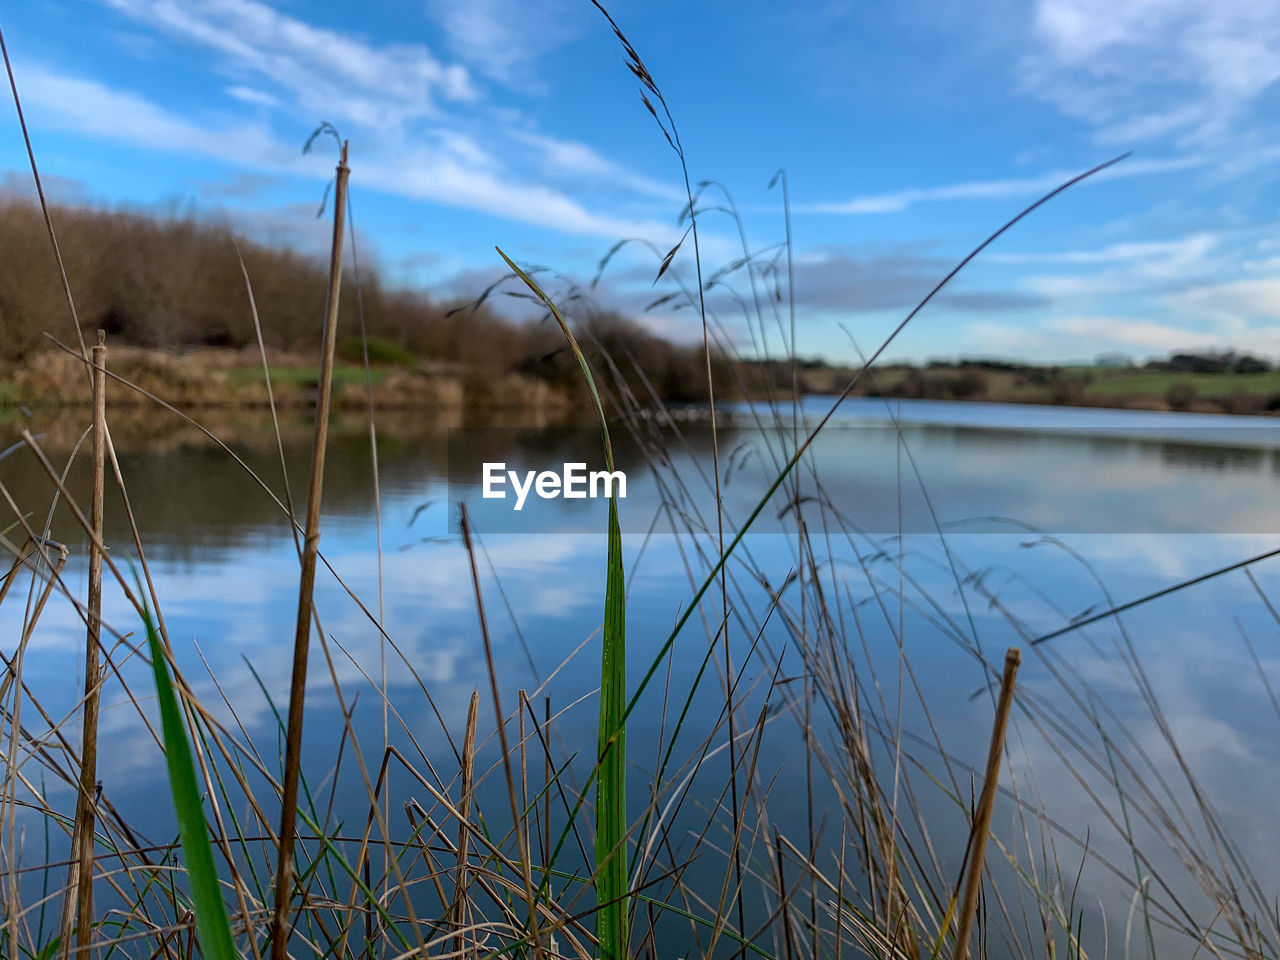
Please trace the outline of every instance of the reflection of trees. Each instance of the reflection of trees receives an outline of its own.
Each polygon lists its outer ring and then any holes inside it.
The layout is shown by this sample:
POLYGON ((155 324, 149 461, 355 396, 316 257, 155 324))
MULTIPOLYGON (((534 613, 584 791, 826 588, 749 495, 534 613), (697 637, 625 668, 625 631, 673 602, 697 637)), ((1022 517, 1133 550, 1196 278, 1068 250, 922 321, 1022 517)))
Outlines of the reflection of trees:
POLYGON ((1272 455, 1270 451, 1255 447, 1225 447, 1191 443, 1166 441, 1160 444, 1160 458, 1163 463, 1174 466, 1203 470, 1220 470, 1247 468, 1260 469, 1272 455))
MULTIPOLYGON (((112 428, 122 471, 145 548, 162 556, 191 560, 201 548, 238 546, 258 531, 287 531, 286 516, 244 469, 198 431, 188 427, 157 431, 154 424, 164 416, 151 411, 151 431, 112 428)), ((379 464, 383 486, 405 488, 443 475, 448 427, 421 417, 389 419, 379 425, 379 464)), ((336 418, 331 427, 325 486, 325 512, 373 514, 372 475, 367 422, 336 418)), ((225 422, 208 426, 283 500, 281 460, 269 421, 225 422)), ((53 498, 53 485, 26 450, 18 449, 0 463, 0 478, 34 527, 42 525, 53 498)), ((281 421, 285 465, 295 497, 304 497, 313 426, 302 417, 281 421)), ((38 417, 32 426, 42 434, 41 443, 59 469, 65 464, 81 428, 78 423, 53 422, 41 424, 38 417)), ((109 478, 105 515, 107 542, 124 546, 132 539, 119 498, 109 478)), ((68 491, 82 504, 89 502, 87 449, 84 445, 67 477, 68 491)), ((72 513, 64 507, 55 514, 53 536, 74 545, 84 540, 72 513)), ((305 507, 299 500, 294 511, 300 514, 305 507)))
MULTIPOLYGON (((112 433, 144 546, 154 556, 193 562, 202 550, 240 546, 254 537, 287 531, 286 516, 245 470, 202 433, 168 412, 144 411, 145 415, 112 417, 112 433)), ((436 483, 479 484, 485 461, 506 461, 511 469, 558 470, 563 462, 585 462, 590 469, 604 469, 599 428, 575 425, 498 427, 480 417, 466 424, 422 415, 378 415, 379 468, 384 500, 436 483)), ((371 517, 374 509, 368 422, 355 416, 333 418, 330 429, 324 496, 325 514, 371 517)), ((281 461, 269 416, 201 414, 201 422, 230 448, 284 501, 281 461)), ((0 462, 0 478, 33 527, 42 527, 55 487, 26 450, 19 448, 0 462)), ((60 470, 84 428, 83 412, 54 416, 38 413, 32 418, 0 425, 0 444, 16 443, 24 426, 32 430, 60 470)), ((304 415, 281 419, 284 462, 295 497, 295 513, 302 514, 314 424, 304 415)), ((648 468, 645 455, 621 423, 612 431, 616 467, 638 477, 648 468)), ((105 516, 107 541, 123 550, 133 540, 118 496, 109 483, 105 516)), ((711 466, 711 433, 705 423, 680 424, 692 455, 711 466)), ((78 503, 89 502, 87 443, 72 466, 65 485, 78 503)), ((63 506, 55 513, 53 537, 75 546, 85 539, 72 513, 63 506)), ((721 429, 722 446, 733 430, 721 429)))
MULTIPOLYGON (((285 516, 244 470, 196 430, 167 412, 121 413, 112 419, 112 429, 144 544, 158 556, 194 561, 201 550, 231 547, 287 530, 285 516)), ((404 502, 429 485, 449 484, 474 489, 482 480, 482 463, 504 461, 512 471, 556 469, 564 462, 583 462, 591 470, 604 469, 599 432, 595 425, 496 426, 480 419, 467 423, 418 415, 379 416, 379 460, 385 503, 404 502)), ((1225 446, 1125 432, 1076 434, 1057 430, 1036 432, 967 426, 904 424, 905 441, 919 452, 934 454, 925 466, 927 483, 950 462, 980 462, 1006 479, 1036 476, 1034 464, 1051 450, 1059 464, 1079 465, 1082 489, 1096 482, 1096 468, 1137 450, 1156 477, 1161 469, 1205 471, 1280 471, 1280 451, 1240 444, 1225 446)), ((895 429, 889 424, 834 427, 820 437, 811 452, 823 469, 828 493, 863 522, 896 528, 900 507, 895 470, 876 471, 874 465, 894 465, 895 429)), ((706 420, 687 420, 676 427, 655 421, 628 427, 617 422, 612 429, 616 465, 638 484, 657 460, 668 493, 698 504, 711 504, 712 435, 706 420)), ((372 517, 373 499, 367 422, 356 416, 333 419, 324 503, 330 516, 372 517)), ((736 516, 750 508, 772 475, 774 458, 789 447, 740 418, 720 428, 721 479, 727 509, 736 516)), ((283 499, 280 461, 269 417, 228 411, 205 422, 283 499)), ((53 498, 53 486, 26 450, 18 449, 0 462, 0 478, 34 527, 40 526, 53 498)), ((84 429, 83 411, 55 416, 39 412, 32 418, 0 425, 0 446, 15 442, 22 427, 29 425, 59 467, 84 429)), ((281 421, 286 468, 299 498, 308 468, 313 424, 295 413, 281 421)), ((117 495, 108 491, 107 540, 126 553, 131 538, 117 495)), ((68 488, 81 503, 88 500, 87 445, 68 475, 68 488)), ((62 508, 56 516, 52 535, 75 546, 84 541, 71 512, 62 508)), ((912 513, 916 488, 912 481, 904 507, 912 513)), ((777 521, 770 510, 760 529, 772 529, 777 521)), ((778 494, 778 510, 785 502, 786 490, 778 494)), ((958 497, 954 475, 947 482, 958 497)))

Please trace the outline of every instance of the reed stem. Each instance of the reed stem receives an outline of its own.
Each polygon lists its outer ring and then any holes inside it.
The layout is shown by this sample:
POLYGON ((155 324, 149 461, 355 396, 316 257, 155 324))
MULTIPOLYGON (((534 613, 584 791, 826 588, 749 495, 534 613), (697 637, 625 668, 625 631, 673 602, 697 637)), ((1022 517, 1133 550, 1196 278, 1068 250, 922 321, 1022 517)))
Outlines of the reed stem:
MULTIPOLYGON (((459 825, 455 879, 456 886, 451 912, 454 929, 461 931, 466 918, 466 906, 468 847, 470 836, 470 819, 474 782, 474 767, 479 701, 478 689, 472 693, 468 710, 461 761, 461 783, 459 803, 459 825)), ((465 956, 466 942, 465 935, 459 931, 455 943, 456 955, 465 956)))
POLYGON ((106 424, 105 387, 105 332, 99 329, 97 343, 92 349, 93 422, 92 427, 90 524, 92 531, 89 553, 81 765, 72 843, 72 854, 61 924, 61 943, 66 956, 71 952, 71 937, 74 929, 77 951, 86 950, 92 935, 95 815, 97 786, 97 746, 101 676, 100 631, 101 623, 103 515, 105 481, 106 424))
POLYGON ((967 960, 970 936, 976 913, 983 871, 987 838, 989 834, 1006 734, 1021 655, 1019 648, 1012 647, 1007 650, 982 790, 969 840, 968 870, 961 899, 955 956, 955 960, 967 960))
POLYGON ((321 367, 316 401, 315 426, 301 568, 282 786, 282 808, 272 936, 272 960, 286 960, 290 936, 289 917, 294 877, 293 852, 296 828, 297 800, 307 668, 319 534, 319 523, 336 343, 336 331, 342 268, 342 253, 348 175, 348 144, 344 140, 336 172, 333 234, 321 355, 321 367))

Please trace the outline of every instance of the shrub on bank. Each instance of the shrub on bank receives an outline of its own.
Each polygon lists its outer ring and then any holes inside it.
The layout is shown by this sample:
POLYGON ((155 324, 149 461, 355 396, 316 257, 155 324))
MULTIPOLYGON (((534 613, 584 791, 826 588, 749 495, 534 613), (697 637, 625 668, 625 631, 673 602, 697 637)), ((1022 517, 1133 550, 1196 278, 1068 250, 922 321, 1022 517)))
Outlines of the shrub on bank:
POLYGON ((1182 382, 1178 382, 1171 385, 1165 392, 1165 400, 1170 409, 1176 411, 1185 411, 1190 409, 1199 398, 1199 392, 1192 384, 1182 382))

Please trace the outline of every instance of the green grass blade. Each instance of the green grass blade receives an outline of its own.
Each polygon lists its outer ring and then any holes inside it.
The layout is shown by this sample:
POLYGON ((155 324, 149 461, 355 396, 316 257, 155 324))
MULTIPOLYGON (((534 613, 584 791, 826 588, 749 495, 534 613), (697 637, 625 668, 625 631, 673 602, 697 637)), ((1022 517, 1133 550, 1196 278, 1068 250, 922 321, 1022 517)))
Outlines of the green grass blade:
MULTIPOLYGON (((596 789, 596 862, 597 930, 600 960, 624 960, 629 944, 629 920, 625 748, 625 716, 628 703, 625 670, 625 580, 623 571, 621 536, 615 497, 610 495, 608 509, 608 548, 601 670, 601 690, 596 789)), ((614 470, 613 452, 603 405, 587 360, 560 310, 531 277, 498 249, 506 264, 548 308, 563 332, 586 378, 600 422, 607 470, 614 470)))
POLYGON ((609 498, 607 573, 601 673, 601 701, 598 733, 600 774, 597 784, 597 826, 596 830, 597 898, 603 904, 598 923, 601 960, 623 960, 628 946, 628 929, 625 773, 625 725, 622 719, 627 703, 625 671, 625 588, 621 552, 621 537, 615 498, 609 498))
POLYGON ((188 873, 201 953, 208 960, 237 960, 206 825, 191 749, 182 715, 168 670, 166 657, 148 607, 145 603, 143 616, 154 674, 165 748, 166 764, 179 827, 179 835, 188 873))

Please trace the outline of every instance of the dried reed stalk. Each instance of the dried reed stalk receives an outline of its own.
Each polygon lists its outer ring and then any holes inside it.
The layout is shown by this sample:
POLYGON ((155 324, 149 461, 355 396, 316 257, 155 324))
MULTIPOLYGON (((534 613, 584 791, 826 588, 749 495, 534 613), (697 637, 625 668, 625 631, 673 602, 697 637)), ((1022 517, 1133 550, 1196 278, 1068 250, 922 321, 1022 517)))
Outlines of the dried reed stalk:
POLYGON ((95 815, 97 787, 97 746, 101 677, 100 631, 101 627, 103 514, 104 502, 106 442, 105 363, 106 357, 105 332, 99 329, 97 343, 92 349, 93 424, 92 428, 90 525, 92 532, 89 555, 81 765, 72 841, 72 853, 61 921, 61 944, 65 955, 70 955, 73 929, 78 952, 86 950, 92 934, 95 815))
POLYGON ((302 558, 286 738, 282 791, 282 808, 272 936, 272 960, 286 960, 290 936, 289 917, 294 877, 293 860, 305 690, 319 534, 319 523, 336 343, 336 329, 341 279, 348 168, 348 145, 344 140, 336 172, 333 234, 321 355, 321 367, 316 401, 315 426, 302 558))
POLYGON ((976 913, 984 865, 986 842, 990 829, 1006 733, 1012 705, 1016 677, 1021 659, 1020 649, 1012 647, 1007 650, 983 784, 969 843, 968 870, 961 899, 955 956, 955 960, 967 960, 970 936, 976 913))
MULTIPOLYGON (((474 767, 479 700, 478 690, 473 692, 469 705, 463 744, 461 767, 461 786, 459 804, 459 829, 455 878, 456 888, 451 913, 454 928, 461 931, 465 923, 466 905, 468 845, 470 836, 470 817, 474 784, 474 767)), ((458 956, 465 956, 465 935, 459 932, 455 948, 458 956)))

